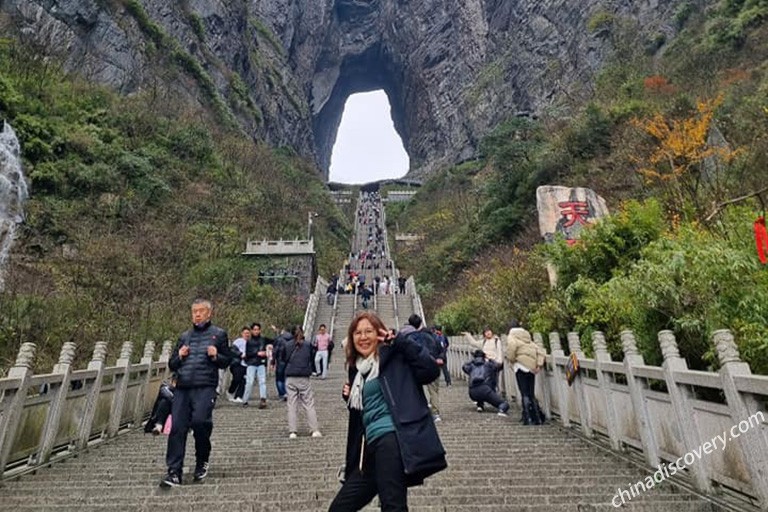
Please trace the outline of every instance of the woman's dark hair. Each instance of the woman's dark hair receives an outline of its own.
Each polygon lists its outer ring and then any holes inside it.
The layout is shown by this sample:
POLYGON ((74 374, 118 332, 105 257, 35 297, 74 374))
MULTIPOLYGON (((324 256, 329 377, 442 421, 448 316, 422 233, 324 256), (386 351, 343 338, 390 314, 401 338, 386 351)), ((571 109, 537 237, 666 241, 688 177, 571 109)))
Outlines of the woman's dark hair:
POLYGON ((297 342, 304 339, 304 335, 302 326, 298 325, 296 325, 291 328, 290 332, 293 337, 297 342))
POLYGON ((509 328, 516 328, 520 327, 520 324, 518 320, 516 319, 511 319, 509 323, 509 328))
POLYGON ((348 329, 347 336, 347 341, 345 349, 345 354, 348 366, 354 366, 358 357, 358 353, 354 345, 354 333, 357 329, 357 327, 361 320, 368 320, 377 332, 382 329, 387 330, 386 326, 378 316, 372 312, 368 311, 363 311, 353 318, 348 329))

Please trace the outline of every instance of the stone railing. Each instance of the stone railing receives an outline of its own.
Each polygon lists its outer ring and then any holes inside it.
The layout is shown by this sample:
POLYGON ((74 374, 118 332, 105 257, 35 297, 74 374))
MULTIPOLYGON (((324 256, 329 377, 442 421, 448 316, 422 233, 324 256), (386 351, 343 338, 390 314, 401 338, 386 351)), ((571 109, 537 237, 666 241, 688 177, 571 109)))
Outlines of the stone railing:
POLYGON ((323 278, 318 276, 316 280, 315 288, 313 293, 309 295, 305 312, 304 321, 302 327, 305 336, 310 336, 310 333, 314 332, 314 326, 316 318, 318 305, 321 300, 326 300, 325 296, 325 292, 328 287, 329 282, 323 278))
POLYGON ((138 364, 130 364, 134 343, 124 342, 114 367, 105 365, 107 342, 97 342, 87 369, 77 370, 71 368, 76 349, 74 343, 64 343, 59 358, 51 373, 36 375, 32 369, 36 347, 34 343, 24 343, 6 378, 0 379, 0 474, 4 477, 19 474, 56 459, 63 458, 116 435, 123 430, 140 424, 151 410, 161 382, 168 374, 168 361, 172 347, 172 341, 164 342, 159 360, 154 360, 155 342, 146 341, 143 356, 138 364))
POLYGON ((414 312, 420 316, 425 324, 427 321, 420 297, 417 291, 414 277, 412 276, 407 279, 406 284, 406 295, 410 296, 413 303, 413 308, 414 312))
MULTIPOLYGON (((739 358, 738 350, 729 331, 721 330, 712 334, 722 368, 717 373, 689 370, 686 361, 680 356, 674 334, 670 331, 661 331, 658 336, 664 359, 662 367, 646 365, 637 348, 633 333, 627 330, 621 334, 624 357, 623 362, 611 361, 603 333, 593 332, 594 358, 585 358, 577 333, 567 333, 568 353, 576 353, 582 369, 570 387, 565 380, 565 367, 569 359, 562 347, 560 333, 549 333, 551 352, 547 357, 547 369, 536 377, 536 395, 548 417, 555 415, 563 426, 578 428, 584 436, 604 442, 614 450, 641 454, 651 473, 661 465, 668 465, 685 458, 684 478, 700 492, 714 494, 717 488, 735 490, 768 511, 768 415, 765 411, 768 398, 768 376, 752 375, 749 366, 739 358), (711 440, 724 435, 725 447, 711 440)), ((449 337, 449 370, 455 378, 466 378, 461 369, 473 350, 462 336, 449 337)), ((501 390, 509 397, 519 396, 511 365, 504 364, 505 385, 501 390)), ((534 342, 544 348, 542 335, 534 333, 534 342)))

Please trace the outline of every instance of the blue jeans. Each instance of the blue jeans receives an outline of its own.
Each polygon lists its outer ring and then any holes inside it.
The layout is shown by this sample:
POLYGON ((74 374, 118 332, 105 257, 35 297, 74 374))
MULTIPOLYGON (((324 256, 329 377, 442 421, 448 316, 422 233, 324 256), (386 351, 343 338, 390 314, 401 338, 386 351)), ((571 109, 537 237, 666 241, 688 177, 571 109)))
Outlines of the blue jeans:
POLYGON ((328 362, 328 357, 329 355, 328 350, 318 350, 315 356, 315 365, 317 373, 321 375, 321 378, 327 378, 328 362))
POLYGON ((279 361, 276 365, 275 377, 276 387, 280 399, 286 397, 287 392, 286 385, 286 379, 285 372, 286 364, 279 361))
POLYGON ((252 393, 254 381, 258 375, 259 393, 261 399, 267 399, 266 380, 266 365, 248 365, 246 372, 246 379, 245 392, 243 398, 243 403, 248 403, 252 393))

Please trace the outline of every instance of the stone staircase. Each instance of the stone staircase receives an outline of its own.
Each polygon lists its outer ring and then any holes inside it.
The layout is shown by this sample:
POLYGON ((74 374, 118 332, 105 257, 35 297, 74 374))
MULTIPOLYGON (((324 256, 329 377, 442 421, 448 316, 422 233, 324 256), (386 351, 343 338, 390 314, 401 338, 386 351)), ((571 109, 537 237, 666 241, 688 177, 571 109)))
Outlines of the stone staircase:
MULTIPOLYGON (((61 511, 237 511, 325 511, 340 487, 335 474, 344 458, 348 412, 340 394, 346 376, 340 345, 355 312, 355 295, 338 295, 336 311, 322 298, 318 305, 313 335, 320 323, 334 324, 332 335, 338 347, 326 381, 312 378, 322 438, 311 438, 301 415, 299 439, 288 439, 285 403, 277 401, 273 377, 268 380, 268 409, 242 408, 221 399, 214 412, 213 449, 209 476, 204 483, 190 483, 195 450, 192 434, 189 438, 184 486, 166 491, 157 486, 165 471, 166 436, 152 437, 137 429, 63 460, 0 484, 0 510, 61 511)), ((477 413, 461 376, 454 375, 454 386, 441 388, 440 407, 443 420, 437 426, 447 452, 448 468, 409 492, 409 507, 415 511, 443 511, 595 512, 615 510, 612 501, 619 490, 644 479, 653 473, 587 441, 574 432, 551 423, 543 426, 522 426, 517 422, 520 412, 514 405, 506 418, 491 412, 477 413)), ((670 480, 632 499, 621 509, 638 512, 709 512, 728 510, 673 485, 670 480)), ((389 327, 400 327, 414 311, 412 295, 378 296, 375 309, 389 327)), ((366 510, 378 510, 376 499, 366 510)))
MULTIPOLYGON (((165 435, 155 438, 136 430, 67 460, 4 483, 0 490, 0 510, 67 511, 194 511, 325 511, 339 487, 335 474, 343 458, 346 435, 347 412, 339 394, 345 377, 341 358, 335 358, 327 381, 312 379, 323 438, 311 438, 300 416, 300 438, 289 440, 284 403, 270 400, 267 410, 244 409, 221 400, 215 410, 210 477, 203 483, 191 483, 194 443, 190 434, 184 485, 167 491, 157 486, 164 473, 165 435)), ((621 460, 555 425, 525 427, 518 424, 514 407, 508 419, 491 412, 477 413, 463 382, 455 378, 453 387, 441 389, 442 422, 437 425, 447 452, 449 468, 409 491, 409 506, 415 511, 524 511, 532 512, 609 511, 616 491, 646 477, 650 473, 621 460)), ((633 499, 624 510, 655 512, 699 512, 722 510, 667 483, 633 499)), ((270 380, 269 394, 275 398, 274 386, 270 380)), ((365 510, 377 510, 375 502, 365 510)))

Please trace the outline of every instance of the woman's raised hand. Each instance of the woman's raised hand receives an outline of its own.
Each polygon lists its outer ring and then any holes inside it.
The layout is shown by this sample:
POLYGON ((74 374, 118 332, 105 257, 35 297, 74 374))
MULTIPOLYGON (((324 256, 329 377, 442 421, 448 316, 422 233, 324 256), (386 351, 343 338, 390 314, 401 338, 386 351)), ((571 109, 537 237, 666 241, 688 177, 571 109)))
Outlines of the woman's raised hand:
POLYGON ((377 339, 378 337, 379 342, 386 343, 384 344, 389 344, 394 338, 394 337, 388 330, 381 328, 383 329, 379 329, 377 339))

